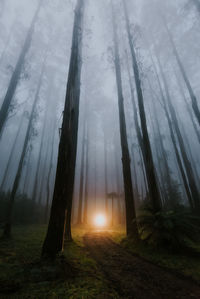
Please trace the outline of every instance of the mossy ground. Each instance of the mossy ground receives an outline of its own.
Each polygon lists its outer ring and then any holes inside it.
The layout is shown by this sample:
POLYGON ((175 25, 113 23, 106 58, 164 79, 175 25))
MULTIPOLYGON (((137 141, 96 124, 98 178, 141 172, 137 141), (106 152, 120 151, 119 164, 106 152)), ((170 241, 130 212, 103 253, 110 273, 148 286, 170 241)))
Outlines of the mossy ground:
MULTIPOLYGON (((82 237, 87 231, 79 227, 74 227, 73 232, 73 236, 74 242, 66 244, 64 253, 57 258, 55 262, 51 263, 42 263, 40 260, 41 249, 46 231, 46 226, 36 226, 20 227, 14 227, 12 239, 8 241, 0 240, 0 298, 10 298, 38 298, 70 298, 82 299, 93 298, 119 298, 108 281, 104 278, 95 261, 90 257, 83 244, 82 237)), ((125 233, 123 229, 117 228, 118 229, 109 231, 111 237, 115 242, 119 243, 127 250, 161 266, 171 269, 183 274, 191 277, 200 283, 200 258, 181 255, 173 255, 162 250, 158 250, 148 247, 143 244, 136 244, 130 240, 124 239, 125 233)))
POLYGON ((118 298, 117 294, 108 285, 101 274, 94 260, 90 258, 84 248, 81 239, 85 232, 83 229, 74 229, 73 234, 74 242, 66 244, 64 253, 53 263, 41 263, 40 258, 42 243, 44 239, 46 230, 46 226, 31 226, 27 227, 16 227, 13 231, 13 236, 10 241, 0 241, 0 298, 38 298, 46 298, 50 299, 57 298, 78 298, 82 299, 91 298, 118 298))

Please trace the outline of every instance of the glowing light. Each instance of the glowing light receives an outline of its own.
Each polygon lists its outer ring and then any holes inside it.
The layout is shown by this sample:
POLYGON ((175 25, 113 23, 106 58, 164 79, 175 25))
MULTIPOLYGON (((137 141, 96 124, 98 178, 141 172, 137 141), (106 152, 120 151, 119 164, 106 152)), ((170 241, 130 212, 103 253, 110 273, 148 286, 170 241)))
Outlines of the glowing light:
POLYGON ((104 227, 106 224, 106 217, 102 214, 97 214, 94 219, 94 222, 95 226, 100 227, 104 227))

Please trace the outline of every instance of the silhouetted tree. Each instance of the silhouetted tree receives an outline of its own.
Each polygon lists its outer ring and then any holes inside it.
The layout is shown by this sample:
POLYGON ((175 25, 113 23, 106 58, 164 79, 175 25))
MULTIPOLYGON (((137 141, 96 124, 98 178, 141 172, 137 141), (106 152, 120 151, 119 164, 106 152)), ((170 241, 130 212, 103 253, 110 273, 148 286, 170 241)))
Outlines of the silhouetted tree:
POLYGON ((127 234, 138 238, 138 230, 136 221, 136 214, 134 198, 133 190, 132 185, 131 171, 130 162, 130 158, 128 144, 126 126, 124 107, 124 101, 122 87, 121 69, 118 43, 117 28, 114 11, 113 4, 112 5, 112 19, 113 23, 114 45, 114 58, 116 78, 118 97, 119 118, 120 124, 120 136, 121 140, 122 158, 123 177, 124 181, 125 202, 126 208, 126 230, 127 234))
POLYGON ((45 0, 40 0, 29 29, 21 52, 16 65, 13 73, 9 83, 8 88, 1 107, 0 114, 0 139, 2 134, 5 123, 7 119, 10 107, 11 102, 14 96, 22 71, 25 61, 26 55, 29 50, 30 47, 35 25, 42 3, 45 0))
POLYGON ((63 121, 60 139, 58 159, 56 178, 53 198, 47 234, 43 245, 42 254, 44 256, 54 256, 63 249, 63 245, 65 232, 65 224, 66 226, 66 234, 68 239, 71 240, 71 214, 73 193, 77 147, 78 124, 79 114, 80 84, 81 71, 82 61, 81 57, 82 51, 82 39, 83 21, 85 0, 78 0, 76 5, 73 30, 72 46, 69 70, 65 106, 63 116, 63 121))

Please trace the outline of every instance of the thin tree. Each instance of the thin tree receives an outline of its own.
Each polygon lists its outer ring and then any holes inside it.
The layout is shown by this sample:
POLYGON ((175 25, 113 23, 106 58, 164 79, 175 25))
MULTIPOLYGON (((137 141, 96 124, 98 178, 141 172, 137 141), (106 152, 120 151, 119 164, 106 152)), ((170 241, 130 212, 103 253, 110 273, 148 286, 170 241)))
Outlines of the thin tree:
POLYGON ((159 189, 154 166, 153 158, 150 141, 147 126, 145 110, 144 105, 143 91, 142 90, 140 77, 138 64, 135 51, 133 39, 131 35, 130 24, 126 2, 125 0, 122 0, 124 11, 126 27, 131 54, 136 88, 140 118, 143 140, 143 147, 145 159, 144 158, 145 168, 147 169, 146 173, 148 182, 149 192, 153 210, 156 212, 160 211, 161 207, 161 201, 159 189))
POLYGON ((104 173, 105 195, 105 211, 108 218, 108 209, 109 211, 108 204, 108 200, 107 196, 108 192, 108 165, 107 167, 108 159, 108 143, 106 133, 104 130, 104 173))
POLYGON ((71 214, 73 193, 77 147, 78 124, 79 114, 80 85, 81 69, 82 63, 81 59, 82 47, 82 39, 83 23, 85 0, 78 0, 75 12, 72 42, 72 46, 68 79, 65 106, 63 116, 63 121, 60 140, 56 178, 53 198, 47 234, 43 245, 42 256, 50 257, 54 257, 57 253, 63 249, 65 230, 65 224, 67 231, 67 238, 71 240, 71 214))
MULTIPOLYGON (((161 80, 158 74, 158 72, 154 61, 152 57, 151 53, 150 53, 153 69, 156 77, 160 93, 164 111, 168 124, 170 132, 170 135, 174 149, 176 157, 176 158, 179 168, 182 178, 185 190, 187 195, 188 201, 192 209, 193 209, 194 206, 190 188, 188 183, 188 179, 186 174, 184 168, 181 157, 179 152, 177 143, 176 138, 173 127, 169 112, 168 113, 167 101, 164 94, 161 83, 161 80)), ((158 65, 161 64, 157 56, 158 65)), ((160 102, 159 100, 161 99, 157 98, 158 102, 160 102)))
POLYGON ((114 11, 113 4, 111 0, 112 12, 113 31, 114 51, 114 58, 116 78, 118 97, 119 118, 120 124, 120 134, 122 154, 123 180, 124 179, 125 202, 126 208, 126 232, 128 236, 134 236, 137 240, 138 236, 138 230, 136 221, 136 214, 134 196, 133 191, 131 174, 130 157, 128 145, 126 126, 124 106, 124 100, 122 88, 121 68, 120 61, 118 41, 117 30, 117 26, 114 11))
POLYGON ((38 84, 35 96, 34 101, 29 119, 28 126, 26 132, 25 139, 23 145, 23 147, 18 166, 14 181, 10 195, 8 203, 8 205, 6 217, 6 221, 3 234, 4 237, 9 238, 11 234, 11 226, 13 209, 16 195, 20 181, 24 163, 24 160, 26 156, 27 150, 28 145, 32 135, 33 129, 33 125, 35 117, 37 104, 39 100, 39 96, 42 84, 42 79, 44 74, 44 70, 45 60, 44 62, 38 84))
POLYGON ((199 124, 200 126, 200 111, 198 106, 197 99, 192 87, 189 79, 186 72, 182 62, 176 46, 173 38, 168 26, 164 17, 163 18, 163 22, 165 26, 165 28, 168 34, 169 38, 173 51, 175 57, 181 73, 185 83, 190 96, 193 110, 199 124))
POLYGON ((13 98, 22 72, 25 61, 26 55, 29 50, 31 43, 32 38, 34 31, 36 21, 41 7, 44 0, 40 0, 37 9, 35 13, 29 29, 21 52, 16 65, 14 71, 10 80, 6 94, 4 98, 2 106, 0 112, 0 138, 1 138, 4 127, 6 121, 8 116, 11 103, 11 102, 13 98))
MULTIPOLYGON (((39 173, 41 164, 42 156, 42 151, 44 143, 45 137, 44 139, 45 134, 46 122, 47 122, 48 110, 46 106, 45 108, 45 115, 42 128, 42 132, 41 136, 39 149, 39 153, 37 161, 36 170, 34 180, 32 195, 32 198, 33 202, 36 202, 37 195, 38 189, 39 173)), ((47 101, 46 104, 47 106, 47 101)))
POLYGON ((89 194, 88 190, 89 186, 89 134, 88 121, 86 124, 86 143, 86 147, 85 152, 86 150, 86 154, 85 169, 86 167, 85 176, 85 183, 84 200, 85 200, 84 203, 83 220, 83 223, 86 224, 87 224, 88 220, 88 198, 89 194))
POLYGON ((4 188, 6 180, 7 179, 10 167, 14 154, 16 148, 16 144, 18 140, 22 127, 24 118, 24 111, 21 117, 20 123, 18 128, 17 133, 14 140, 9 156, 6 166, 2 181, 1 183, 0 190, 2 192, 4 188))
POLYGON ((173 122, 169 125, 172 125, 172 123, 178 139, 180 151, 181 151, 182 157, 186 172, 190 190, 194 204, 195 207, 198 212, 200 207, 198 187, 196 185, 195 179, 191 165, 190 161, 189 161, 187 153, 185 147, 181 132, 180 130, 178 121, 175 110, 172 104, 168 86, 166 78, 160 62, 159 57, 157 57, 158 62, 161 75, 161 76, 163 80, 166 97, 162 98, 166 101, 167 99, 167 102, 169 109, 172 121, 173 122))
POLYGON ((83 196, 84 182, 84 178, 85 160, 85 145, 86 123, 85 116, 84 114, 84 119, 83 136, 82 147, 81 160, 80 177, 80 183, 79 194, 79 198, 78 213, 77 224, 82 224, 83 205, 83 196))

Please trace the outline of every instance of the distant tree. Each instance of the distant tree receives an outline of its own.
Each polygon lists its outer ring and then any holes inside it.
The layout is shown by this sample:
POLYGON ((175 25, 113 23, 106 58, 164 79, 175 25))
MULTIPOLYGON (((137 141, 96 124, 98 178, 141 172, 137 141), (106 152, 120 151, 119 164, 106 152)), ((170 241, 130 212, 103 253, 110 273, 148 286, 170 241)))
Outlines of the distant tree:
POLYGON ((24 118, 24 111, 21 117, 20 122, 20 123, 18 127, 17 133, 14 140, 9 156, 6 166, 5 170, 1 184, 0 188, 0 192, 3 192, 5 185, 6 180, 8 176, 8 175, 11 165, 12 160, 15 152, 16 146, 16 144, 18 140, 22 127, 24 118))
POLYGON ((81 77, 82 55, 82 36, 85 0, 78 0, 75 11, 73 31, 71 54, 68 78, 66 97, 65 106, 63 116, 63 121, 60 139, 57 169, 55 185, 50 217, 47 234, 43 245, 42 256, 49 257, 54 257, 57 253, 63 249, 65 230, 65 224, 66 226, 66 234, 68 239, 71 240, 71 216, 73 192, 74 184, 75 168, 77 148, 78 123, 79 117, 80 82, 81 77))
POLYGON ((163 21, 167 32, 169 37, 170 42, 172 46, 173 52, 175 57, 181 73, 187 88, 188 92, 190 96, 191 101, 193 110, 197 120, 200 126, 200 111, 198 105, 197 99, 186 72, 182 62, 176 46, 171 33, 167 24, 165 18, 163 18, 163 21))
POLYGON ((31 111, 24 141, 23 146, 18 165, 17 170, 12 188, 9 199, 8 204, 8 206, 6 216, 6 221, 4 230, 3 235, 6 238, 10 237, 11 233, 11 225, 13 209, 14 204, 16 195, 20 181, 21 176, 24 164, 24 160, 26 156, 27 150, 27 148, 33 132, 33 125, 35 117, 36 112, 36 108, 39 100, 39 96, 42 84, 42 79, 44 74, 45 64, 46 60, 44 60, 40 77, 35 96, 33 105, 31 111))
MULTIPOLYGON (((42 156, 42 152, 44 144, 45 136, 45 132, 47 120, 48 112, 47 114, 48 110, 46 106, 45 109, 45 114, 42 127, 42 132, 40 141, 39 150, 39 154, 37 160, 36 166, 36 170, 34 178, 33 185, 32 198, 33 202, 36 202, 38 189, 39 175, 40 168, 41 164, 42 156)), ((47 101, 46 104, 47 106, 47 101)))
POLYGON ((26 37, 22 50, 20 54, 16 65, 13 73, 9 82, 8 88, 5 97, 4 97, 0 112, 0 139, 2 134, 4 127, 6 121, 9 113, 10 106, 14 96, 23 68, 25 61, 25 59, 30 47, 36 21, 41 7, 44 0, 40 0, 37 9, 35 13, 26 37))
MULTIPOLYGON (((161 79, 159 75, 154 61, 151 54, 150 54, 153 68, 155 74, 159 89, 160 95, 163 105, 163 107, 168 124, 171 138, 175 153, 177 161, 181 175, 186 193, 187 195, 188 201, 192 209, 193 209, 194 205, 193 206, 193 201, 189 185, 187 176, 185 172, 180 153, 179 152, 178 146, 172 123, 168 109, 167 105, 166 96, 163 91, 163 88, 161 83, 161 79)), ((158 64, 160 64, 158 57, 157 56, 158 64)), ((160 99, 158 96, 157 100, 160 101, 160 99)))
POLYGON ((157 56, 160 71, 163 82, 166 95, 166 98, 170 113, 174 129, 176 133, 179 144, 180 149, 182 156, 183 161, 187 174, 188 181, 191 193, 196 211, 199 212, 200 210, 200 200, 199 193, 195 180, 195 178, 192 167, 187 154, 184 143, 182 135, 180 129, 176 113, 174 107, 173 107, 170 95, 169 90, 168 84, 163 70, 159 59, 157 56))
POLYGON ((143 149, 145 158, 144 161, 146 172, 150 197, 154 211, 157 212, 161 209, 161 201, 159 189, 154 166, 153 158, 150 141, 147 126, 145 110, 144 105, 143 93, 141 83, 139 69, 135 51, 133 39, 131 33, 130 27, 130 23, 126 1, 122 0, 124 11, 126 26, 128 37, 129 44, 131 53, 133 69, 135 80, 136 89, 138 101, 139 112, 141 124, 142 133, 143 141, 143 149))

